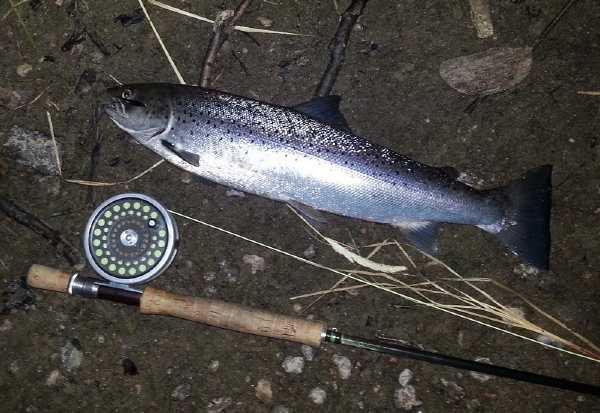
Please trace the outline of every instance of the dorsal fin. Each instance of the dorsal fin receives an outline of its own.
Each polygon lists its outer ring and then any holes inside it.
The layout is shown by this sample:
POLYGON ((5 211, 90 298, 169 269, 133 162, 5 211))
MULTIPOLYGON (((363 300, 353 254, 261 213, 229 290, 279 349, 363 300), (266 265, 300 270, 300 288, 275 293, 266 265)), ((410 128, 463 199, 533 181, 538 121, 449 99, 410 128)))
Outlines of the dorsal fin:
POLYGON ((342 97, 335 95, 328 95, 330 96, 319 97, 303 103, 293 106, 292 108, 306 115, 328 124, 351 134, 351 131, 346 120, 340 111, 339 106, 342 97))

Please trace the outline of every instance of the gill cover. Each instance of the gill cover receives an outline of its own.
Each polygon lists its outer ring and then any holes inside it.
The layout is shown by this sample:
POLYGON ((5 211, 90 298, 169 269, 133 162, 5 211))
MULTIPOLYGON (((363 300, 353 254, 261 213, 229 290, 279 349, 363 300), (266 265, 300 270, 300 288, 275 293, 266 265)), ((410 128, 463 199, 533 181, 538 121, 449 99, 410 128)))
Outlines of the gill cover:
POLYGON ((111 119, 120 128, 131 135, 142 144, 147 141, 167 131, 172 118, 172 107, 169 98, 153 92, 148 85, 124 85, 108 88, 107 92, 111 97, 113 103, 104 107, 105 111, 111 119))

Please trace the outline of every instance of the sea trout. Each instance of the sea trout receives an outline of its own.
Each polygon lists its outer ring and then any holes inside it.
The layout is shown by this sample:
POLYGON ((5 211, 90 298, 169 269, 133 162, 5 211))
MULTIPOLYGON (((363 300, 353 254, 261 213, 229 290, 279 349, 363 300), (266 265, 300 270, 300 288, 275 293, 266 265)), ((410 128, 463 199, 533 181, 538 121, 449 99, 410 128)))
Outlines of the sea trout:
POLYGON ((375 143, 352 134, 339 110, 340 97, 328 95, 290 108, 201 87, 159 83, 124 85, 107 89, 113 102, 104 109, 114 123, 144 146, 178 167, 216 183, 248 193, 287 203, 319 221, 319 211, 396 226, 413 245, 429 253, 435 252, 437 232, 441 222, 476 226, 488 232, 523 261, 541 269, 548 269, 550 242, 551 165, 543 165, 531 170, 505 186, 486 190, 479 190, 458 181, 449 169, 425 165, 375 143))

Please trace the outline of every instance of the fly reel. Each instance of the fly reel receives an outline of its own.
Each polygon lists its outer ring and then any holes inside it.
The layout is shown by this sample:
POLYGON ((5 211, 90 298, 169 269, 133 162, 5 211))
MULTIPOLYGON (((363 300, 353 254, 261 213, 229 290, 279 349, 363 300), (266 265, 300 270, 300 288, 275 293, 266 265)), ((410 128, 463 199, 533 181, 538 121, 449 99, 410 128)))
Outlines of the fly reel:
POLYGON ((148 282, 162 274, 172 262, 176 254, 179 242, 178 228, 174 219, 167 209, 155 200, 145 195, 133 193, 127 193, 112 197, 98 206, 88 221, 84 236, 84 247, 87 258, 92 267, 100 276, 109 281, 121 284, 135 284, 148 282))

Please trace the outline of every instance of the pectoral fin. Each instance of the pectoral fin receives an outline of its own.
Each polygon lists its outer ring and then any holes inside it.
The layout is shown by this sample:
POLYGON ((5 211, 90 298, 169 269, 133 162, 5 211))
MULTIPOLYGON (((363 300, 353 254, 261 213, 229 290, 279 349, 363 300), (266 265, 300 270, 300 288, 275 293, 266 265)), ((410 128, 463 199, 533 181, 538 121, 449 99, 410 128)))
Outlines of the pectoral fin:
POLYGON ((176 147, 173 143, 166 140, 161 140, 162 145, 170 151, 177 155, 179 157, 186 162, 194 166, 199 166, 200 162, 199 159, 199 155, 194 153, 183 150, 176 147))

